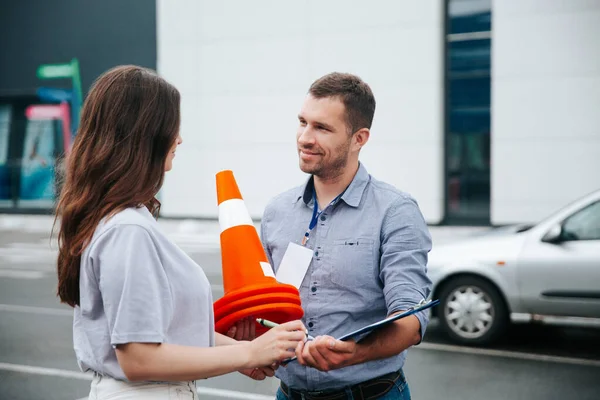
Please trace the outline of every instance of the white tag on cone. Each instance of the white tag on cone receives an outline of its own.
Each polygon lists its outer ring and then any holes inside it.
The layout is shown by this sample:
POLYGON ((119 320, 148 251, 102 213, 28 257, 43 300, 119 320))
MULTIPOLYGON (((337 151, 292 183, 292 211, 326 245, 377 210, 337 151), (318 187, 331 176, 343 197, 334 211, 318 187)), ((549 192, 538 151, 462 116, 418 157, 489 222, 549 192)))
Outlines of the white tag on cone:
POLYGON ((270 264, 266 262, 260 262, 261 267, 264 274, 266 276, 275 278, 275 275, 272 268, 270 264))

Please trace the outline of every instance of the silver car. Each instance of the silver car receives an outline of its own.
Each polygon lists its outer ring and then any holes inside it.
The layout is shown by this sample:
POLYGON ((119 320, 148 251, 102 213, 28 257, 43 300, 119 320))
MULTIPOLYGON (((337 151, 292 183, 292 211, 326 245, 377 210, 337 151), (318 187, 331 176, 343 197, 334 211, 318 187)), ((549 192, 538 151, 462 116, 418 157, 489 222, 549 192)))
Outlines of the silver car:
POLYGON ((435 247, 430 254, 429 274, 433 282, 433 298, 439 298, 442 302, 432 312, 434 317, 438 317, 441 325, 453 340, 465 344, 488 344, 500 338, 511 321, 516 322, 555 320, 559 321, 567 316, 570 322, 595 324, 600 322, 600 189, 576 201, 535 225, 523 226, 512 226, 493 229, 480 236, 469 238, 460 242, 435 247))

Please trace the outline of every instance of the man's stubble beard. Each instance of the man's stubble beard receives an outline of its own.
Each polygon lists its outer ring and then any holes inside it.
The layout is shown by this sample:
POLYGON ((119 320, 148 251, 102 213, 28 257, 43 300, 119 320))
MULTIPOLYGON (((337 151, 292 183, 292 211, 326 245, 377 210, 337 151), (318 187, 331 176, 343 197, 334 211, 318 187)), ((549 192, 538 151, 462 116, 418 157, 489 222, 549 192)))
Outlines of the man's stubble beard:
MULTIPOLYGON (((339 155, 328 165, 323 165, 323 162, 317 164, 311 168, 302 168, 302 164, 300 160, 300 167, 302 171, 320 178, 322 180, 332 180, 343 174, 345 167, 347 166, 349 157, 351 140, 349 138, 346 142, 340 145, 335 151, 339 155)), ((305 149, 310 151, 312 149, 306 148, 305 149)))

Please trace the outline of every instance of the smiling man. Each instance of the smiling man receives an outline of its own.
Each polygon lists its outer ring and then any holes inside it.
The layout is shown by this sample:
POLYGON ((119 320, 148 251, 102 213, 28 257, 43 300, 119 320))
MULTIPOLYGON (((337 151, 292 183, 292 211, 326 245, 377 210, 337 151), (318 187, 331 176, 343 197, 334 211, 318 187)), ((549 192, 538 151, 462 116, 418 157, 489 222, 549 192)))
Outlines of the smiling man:
POLYGON ((427 226, 415 200, 409 195, 370 176, 359 160, 360 149, 368 143, 375 107, 375 99, 369 86, 358 77, 350 74, 331 73, 315 81, 310 88, 298 116, 297 143, 300 169, 311 176, 306 183, 274 198, 266 208, 261 225, 261 235, 266 252, 275 271, 286 268, 305 271, 300 290, 305 323, 315 340, 300 344, 296 350, 298 360, 276 371, 281 383, 277 399, 409 399, 410 394, 402 369, 408 348, 422 341, 429 316, 424 312, 402 319, 355 342, 341 342, 334 338, 416 305, 430 294, 431 283, 426 274, 427 257, 432 245, 427 226), (286 259, 291 261, 281 264, 287 251, 291 253, 286 259))

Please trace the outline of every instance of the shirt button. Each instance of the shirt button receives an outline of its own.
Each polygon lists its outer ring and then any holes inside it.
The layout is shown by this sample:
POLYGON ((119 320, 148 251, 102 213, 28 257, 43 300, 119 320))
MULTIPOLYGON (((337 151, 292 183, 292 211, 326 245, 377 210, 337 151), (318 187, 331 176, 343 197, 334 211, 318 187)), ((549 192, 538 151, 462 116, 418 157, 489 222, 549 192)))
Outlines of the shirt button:
POLYGON ((314 285, 312 288, 311 286, 311 291, 314 292, 318 291, 317 290, 317 289, 314 285))
POLYGON ((308 325, 308 327, 312 328, 314 326, 313 322, 309 322, 308 325))
POLYGON ((315 253, 315 257, 316 255, 318 258, 319 253, 317 250, 315 253))
POLYGON ((322 215, 320 219, 322 220, 320 221, 325 221, 327 219, 325 215, 322 215))

